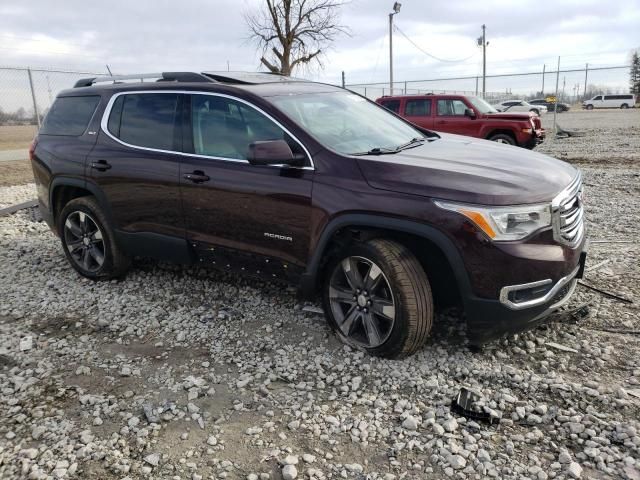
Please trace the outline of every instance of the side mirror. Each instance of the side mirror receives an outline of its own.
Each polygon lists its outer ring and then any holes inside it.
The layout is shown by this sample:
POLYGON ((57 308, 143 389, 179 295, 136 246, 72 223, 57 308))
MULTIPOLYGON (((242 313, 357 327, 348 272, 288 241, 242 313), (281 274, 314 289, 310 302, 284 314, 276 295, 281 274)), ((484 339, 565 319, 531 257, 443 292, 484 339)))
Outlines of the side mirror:
POLYGON ((464 115, 472 119, 476 118, 476 114, 475 114, 474 110, 470 109, 471 108, 466 108, 464 112, 464 115))
POLYGON ((248 152, 248 160, 251 165, 275 165, 279 164, 294 165, 301 165, 303 161, 299 156, 295 156, 286 141, 282 140, 269 140, 267 141, 257 141, 250 144, 248 152))

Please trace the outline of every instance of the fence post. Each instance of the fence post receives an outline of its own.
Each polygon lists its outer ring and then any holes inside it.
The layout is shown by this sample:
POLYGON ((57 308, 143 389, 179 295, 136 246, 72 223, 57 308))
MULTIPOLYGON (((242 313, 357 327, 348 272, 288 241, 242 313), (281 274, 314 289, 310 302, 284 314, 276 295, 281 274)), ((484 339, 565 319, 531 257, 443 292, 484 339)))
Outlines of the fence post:
POLYGON ((345 73, 346 72, 342 71, 342 87, 344 90, 345 86, 345 73))
POLYGON ((367 89, 368 88, 364 87, 364 96, 367 97, 367 89))
POLYGON ((29 67, 27 70, 31 93, 34 111, 36 117, 38 128, 40 128, 41 124, 40 116, 37 105, 35 93, 33 83, 31 70, 29 67))

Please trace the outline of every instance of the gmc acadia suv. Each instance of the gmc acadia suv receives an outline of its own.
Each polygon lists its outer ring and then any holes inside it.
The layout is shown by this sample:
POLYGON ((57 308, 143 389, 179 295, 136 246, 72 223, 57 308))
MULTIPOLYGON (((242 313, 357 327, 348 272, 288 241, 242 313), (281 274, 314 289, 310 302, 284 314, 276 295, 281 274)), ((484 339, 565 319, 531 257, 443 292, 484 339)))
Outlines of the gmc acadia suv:
POLYGON ((532 149, 545 139, 545 131, 542 127, 538 113, 500 112, 481 98, 473 96, 446 94, 426 94, 424 95, 389 96, 379 98, 375 101, 420 127, 437 131, 470 136, 523 147, 532 149))
POLYGON ((215 267, 295 282, 306 297, 321 295, 328 322, 342 341, 375 355, 398 357, 415 352, 428 339, 436 306, 458 301, 465 310, 469 342, 474 345, 532 326, 569 299, 585 262, 581 174, 573 166, 550 157, 501 144, 421 129, 365 98, 338 87, 266 74, 201 73, 170 73, 85 79, 58 95, 30 151, 42 215, 61 240, 66 259, 81 274, 94 280, 123 276, 135 255, 215 267))

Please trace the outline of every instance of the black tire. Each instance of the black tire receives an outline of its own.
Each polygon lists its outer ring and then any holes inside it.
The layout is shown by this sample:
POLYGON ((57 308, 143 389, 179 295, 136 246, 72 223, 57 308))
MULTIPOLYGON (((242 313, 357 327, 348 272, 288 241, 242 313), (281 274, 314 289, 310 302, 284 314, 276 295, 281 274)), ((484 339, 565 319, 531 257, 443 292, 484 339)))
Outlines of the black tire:
POLYGON ((122 276, 130 266, 131 260, 116 243, 113 231, 106 217, 94 197, 88 196, 74 199, 65 205, 57 220, 57 226, 64 252, 69 262, 81 275, 94 280, 107 280, 122 276))
POLYGON ((594 108, 593 105, 589 104, 591 105, 587 105, 586 108, 588 110, 592 110, 594 108))
MULTIPOLYGON (((413 354, 426 342, 432 326, 433 318, 433 300, 429 281, 419 261, 407 248, 396 242, 383 239, 374 239, 364 243, 353 244, 331 260, 325 270, 323 290, 323 304, 329 324, 341 341, 372 355, 390 358, 400 358, 413 354), (373 346, 366 344, 371 338, 364 317, 357 318, 350 323, 350 335, 345 335, 339 324, 335 314, 342 315, 343 328, 351 312, 357 308, 366 314, 368 308, 359 308, 361 295, 353 297, 352 305, 344 304, 346 314, 333 310, 343 306, 337 307, 335 275, 341 275, 348 280, 342 266, 355 258, 367 260, 377 267, 370 296, 372 300, 368 317, 375 319, 376 329, 380 343, 373 346), (375 313, 381 309, 376 303, 383 297, 377 295, 385 295, 385 303, 394 305, 390 307, 383 307, 384 314, 375 313), (393 308, 393 318, 390 323, 387 319, 384 308, 393 308), (389 288, 384 287, 385 281, 389 288), (366 337, 365 341, 359 340, 366 337)), ((370 278, 371 269, 361 276, 365 281, 370 278)))
POLYGON ((514 138, 510 135, 500 133, 502 134, 495 134, 489 137, 488 136, 488 140, 500 143, 512 145, 516 145, 516 142, 514 138))
POLYGON ((622 109, 626 109, 629 108, 628 104, 624 103, 626 104, 622 104, 620 108, 622 109))
POLYGON ((535 109, 530 109, 530 113, 531 112, 539 116, 540 114, 540 113, 539 109, 537 109, 533 108, 535 109))

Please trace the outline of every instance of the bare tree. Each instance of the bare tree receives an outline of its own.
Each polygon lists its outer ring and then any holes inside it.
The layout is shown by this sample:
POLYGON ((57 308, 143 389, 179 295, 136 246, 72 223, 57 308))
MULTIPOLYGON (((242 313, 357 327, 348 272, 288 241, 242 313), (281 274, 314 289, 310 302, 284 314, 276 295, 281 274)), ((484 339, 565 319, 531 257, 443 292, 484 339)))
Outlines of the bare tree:
POLYGON ((296 67, 315 61, 320 64, 320 57, 326 49, 340 34, 348 33, 347 27, 339 24, 339 9, 345 2, 341 0, 265 0, 265 8, 244 16, 251 33, 250 38, 256 41, 262 50, 261 61, 271 72, 289 76, 296 67))

